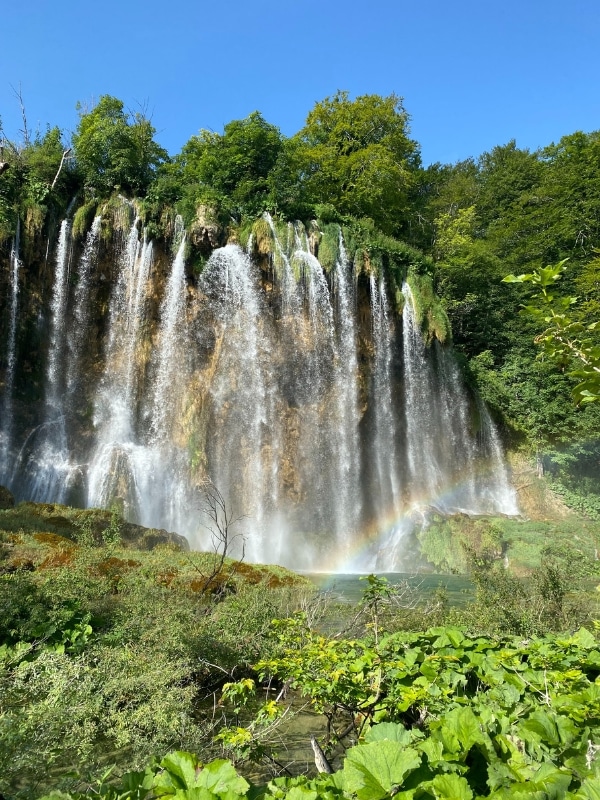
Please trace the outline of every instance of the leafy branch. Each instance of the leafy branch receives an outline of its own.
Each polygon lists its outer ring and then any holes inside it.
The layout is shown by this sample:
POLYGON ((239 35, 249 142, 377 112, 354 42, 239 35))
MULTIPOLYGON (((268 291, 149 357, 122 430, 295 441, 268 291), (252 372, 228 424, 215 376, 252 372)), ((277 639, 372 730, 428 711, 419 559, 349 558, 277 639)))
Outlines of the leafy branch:
POLYGON ((552 291, 566 270, 565 262, 569 259, 564 259, 555 264, 516 276, 511 274, 503 278, 504 283, 531 283, 533 288, 532 304, 522 306, 522 310, 543 323, 547 327, 533 339, 542 349, 544 354, 559 364, 564 365, 574 358, 580 365, 569 374, 580 380, 573 390, 573 397, 578 405, 600 401, 600 347, 596 337, 588 335, 597 332, 600 321, 596 321, 586 324, 572 317, 567 311, 578 303, 577 297, 567 296, 558 296, 552 291))

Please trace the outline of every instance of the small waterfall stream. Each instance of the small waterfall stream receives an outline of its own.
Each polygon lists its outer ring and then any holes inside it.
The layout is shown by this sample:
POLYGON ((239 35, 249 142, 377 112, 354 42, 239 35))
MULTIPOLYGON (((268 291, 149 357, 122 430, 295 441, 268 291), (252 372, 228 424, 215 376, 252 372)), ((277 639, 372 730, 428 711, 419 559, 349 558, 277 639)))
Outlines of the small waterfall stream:
POLYGON ((63 382, 65 354, 66 326, 66 309, 68 297, 68 287, 70 260, 70 224, 68 220, 64 220, 61 224, 56 259, 56 267, 52 300, 50 305, 51 320, 46 389, 46 402, 49 409, 49 416, 56 418, 62 415, 63 409, 62 402, 65 388, 63 382))
POLYGON ((96 397, 93 420, 96 436, 96 444, 90 460, 88 474, 88 505, 106 507, 116 498, 122 498, 126 513, 139 518, 142 505, 138 479, 140 472, 145 475, 145 465, 136 434, 135 422, 142 376, 139 362, 142 330, 145 319, 145 305, 148 280, 152 264, 152 243, 139 239, 139 218, 135 217, 125 242, 118 265, 118 272, 110 300, 104 371, 96 397), (143 464, 137 463, 141 455, 143 464))
MULTIPOLYGON (((21 495, 37 502, 70 502, 73 489, 83 482, 82 465, 77 461, 80 455, 72 434, 72 420, 82 403, 84 379, 82 374, 83 356, 87 345, 90 311, 90 280, 96 257, 101 218, 97 217, 86 237, 85 246, 77 267, 77 281, 71 302, 69 296, 72 245, 70 223, 65 220, 61 225, 56 254, 54 277, 50 307, 50 330, 46 372, 44 412, 41 422, 26 438, 15 462, 12 481, 21 495)), ((81 492, 75 491, 75 499, 80 502, 81 492)))
POLYGON ((437 497, 441 494, 444 481, 439 446, 444 444, 444 436, 454 437, 456 432, 450 427, 437 428, 443 424, 439 411, 439 399, 435 390, 435 382, 431 363, 427 358, 426 346, 417 323, 412 292, 406 282, 402 289, 405 302, 402 318, 403 322, 403 354, 405 397, 405 406, 404 410, 406 433, 407 480, 409 495, 412 501, 437 497))
POLYGON ((176 412, 174 390, 177 384, 176 375, 181 366, 178 362, 178 346, 181 342, 182 328, 185 324, 185 236, 182 236, 169 278, 160 314, 159 343, 152 413, 150 422, 152 439, 157 442, 165 441, 170 431, 168 426, 176 412))
POLYGON ((84 346, 89 329, 91 311, 90 306, 90 295, 92 274, 96 265, 98 253, 98 247, 101 225, 101 216, 96 216, 86 237, 85 244, 77 269, 77 281, 74 292, 72 311, 72 317, 73 323, 70 327, 67 338, 68 356, 66 373, 67 379, 67 392, 71 400, 81 386, 82 361, 84 346))
POLYGON ((378 280, 372 273, 370 280, 372 331, 375 354, 372 379, 372 395, 374 402, 374 424, 372 480, 371 484, 375 507, 398 516, 401 509, 401 500, 400 455, 397 451, 398 425, 397 416, 394 412, 394 400, 392 392, 392 362, 394 330, 390 318, 386 287, 383 278, 378 280))
POLYGON ((50 306, 50 329, 45 389, 45 417, 36 434, 35 442, 28 442, 30 446, 25 491, 32 501, 43 502, 51 498, 56 502, 65 502, 70 486, 71 461, 68 445, 67 425, 65 418, 65 377, 68 287, 70 262, 71 228, 69 220, 64 220, 61 224, 55 262, 54 284, 50 306))
POLYGON ((218 325, 217 336, 220 341, 220 353, 211 388, 212 406, 212 425, 214 429, 211 478, 233 509, 234 517, 245 515, 243 530, 246 537, 246 554, 252 560, 262 561, 267 554, 264 532, 265 518, 276 509, 269 504, 278 499, 269 485, 271 474, 265 459, 267 453, 273 454, 268 441, 269 432, 274 428, 274 421, 269 414, 272 409, 267 387, 270 367, 269 345, 262 328, 262 306, 256 283, 256 270, 248 256, 237 245, 229 245, 213 252, 200 280, 200 289, 208 298, 210 312, 215 316, 218 325))
POLYGON ((19 289, 19 274, 22 265, 19 257, 20 245, 20 221, 18 217, 16 231, 10 254, 10 272, 11 278, 10 289, 9 328, 6 352, 6 366, 2 400, 2 418, 0 422, 0 480, 7 482, 11 472, 9 456, 13 445, 12 439, 13 433, 13 396, 16 362, 16 338, 19 289))
POLYGON ((473 412, 457 365, 451 351, 436 344, 430 348, 425 347, 417 322, 414 299, 410 288, 406 282, 403 287, 405 302, 403 315, 405 390, 405 413, 408 471, 412 503, 431 504, 444 513, 518 513, 514 492, 510 489, 496 433, 488 413, 481 401, 477 399, 476 408, 481 433, 480 442, 473 430, 473 412))
POLYGON ((335 521, 335 538, 349 550, 351 546, 352 533, 358 529, 362 513, 362 503, 360 487, 361 464, 359 431, 360 417, 358 401, 358 370, 354 283, 351 265, 349 265, 342 237, 340 232, 338 244, 338 255, 335 265, 334 277, 337 332, 333 385, 334 408, 330 424, 339 432, 335 440, 334 460, 335 464, 333 517, 335 521))

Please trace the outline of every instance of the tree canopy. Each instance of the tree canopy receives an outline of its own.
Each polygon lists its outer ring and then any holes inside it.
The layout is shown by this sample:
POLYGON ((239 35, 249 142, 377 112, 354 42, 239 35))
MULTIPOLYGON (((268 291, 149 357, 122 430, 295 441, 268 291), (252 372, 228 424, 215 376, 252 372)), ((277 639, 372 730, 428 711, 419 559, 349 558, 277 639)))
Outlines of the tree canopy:
POLYGON ((402 230, 409 207, 409 199, 416 182, 416 171, 420 163, 418 144, 409 137, 409 117, 399 96, 362 95, 352 102, 346 92, 339 93, 316 104, 308 116, 304 127, 297 135, 297 180, 300 190, 312 204, 328 203, 342 215, 371 218, 381 230, 387 233, 397 233, 402 230))
POLYGON ((123 101, 108 95, 103 95, 96 106, 89 112, 80 111, 80 119, 73 140, 77 166, 80 171, 86 188, 104 197, 116 190, 137 195, 146 191, 153 179, 157 168, 168 157, 166 151, 154 140, 155 130, 142 112, 129 113, 125 111, 123 101))
POLYGON ((225 125, 223 135, 207 130, 202 130, 187 142, 176 160, 179 173, 188 199, 194 204, 208 201, 214 203, 239 220, 243 214, 258 215, 270 204, 268 177, 276 162, 283 145, 283 138, 278 128, 268 123, 259 112, 255 111, 245 119, 233 121, 225 125))

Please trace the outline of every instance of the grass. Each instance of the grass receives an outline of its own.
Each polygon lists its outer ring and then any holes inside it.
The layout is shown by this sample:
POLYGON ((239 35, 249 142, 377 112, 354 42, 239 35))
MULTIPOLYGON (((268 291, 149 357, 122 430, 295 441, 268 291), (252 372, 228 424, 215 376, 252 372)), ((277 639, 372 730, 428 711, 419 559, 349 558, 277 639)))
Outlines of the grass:
POLYGON ((585 569, 587 575, 600 574, 600 563, 597 559, 597 552, 600 546, 600 523, 580 518, 570 518, 553 521, 534 521, 503 517, 469 517, 465 515, 457 515, 447 518, 436 516, 429 528, 421 532, 418 536, 422 554, 438 571, 463 573, 467 571, 467 549, 479 554, 485 552, 503 561, 517 575, 526 576, 549 556, 569 555, 578 565, 579 570, 585 569))
POLYGON ((42 533, 53 534, 74 542, 79 542, 87 536, 91 543, 99 544, 112 537, 113 542, 118 540, 122 545, 144 550, 149 550, 160 544, 171 544, 177 549, 188 549, 187 540, 177 534, 161 530, 152 529, 126 522, 115 510, 95 509, 79 509, 58 504, 48 503, 41 504, 30 502, 22 502, 13 508, 0 511, 0 532, 9 533, 42 533))

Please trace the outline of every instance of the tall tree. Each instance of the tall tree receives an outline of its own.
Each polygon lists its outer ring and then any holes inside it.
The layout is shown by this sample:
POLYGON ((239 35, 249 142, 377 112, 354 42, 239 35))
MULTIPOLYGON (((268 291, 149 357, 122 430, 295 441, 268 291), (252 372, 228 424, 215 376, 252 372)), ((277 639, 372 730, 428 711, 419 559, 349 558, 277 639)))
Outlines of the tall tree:
POLYGON ((76 161, 87 189, 105 196, 117 190, 137 195, 145 192, 154 177, 156 169, 168 157, 166 152, 154 139, 155 129, 143 113, 129 113, 125 111, 123 102, 109 95, 103 95, 96 106, 88 113, 82 113, 73 140, 76 161))
POLYGON ((416 169, 420 162, 418 144, 409 137, 409 117, 403 106, 402 99, 394 94, 387 97, 376 95, 364 95, 351 102, 347 92, 339 93, 316 104, 308 116, 304 128, 297 134, 299 162, 298 183, 311 203, 331 204, 340 214, 371 218, 385 233, 399 233, 405 224, 411 190, 416 181, 416 169))
POLYGON ((187 142, 178 158, 183 183, 187 186, 186 194, 193 203, 204 202, 215 203, 225 212, 238 218, 245 214, 256 214, 268 207, 270 189, 267 179, 281 151, 283 139, 279 129, 265 120, 257 110, 244 119, 232 121, 225 126, 223 135, 203 129, 187 142))

